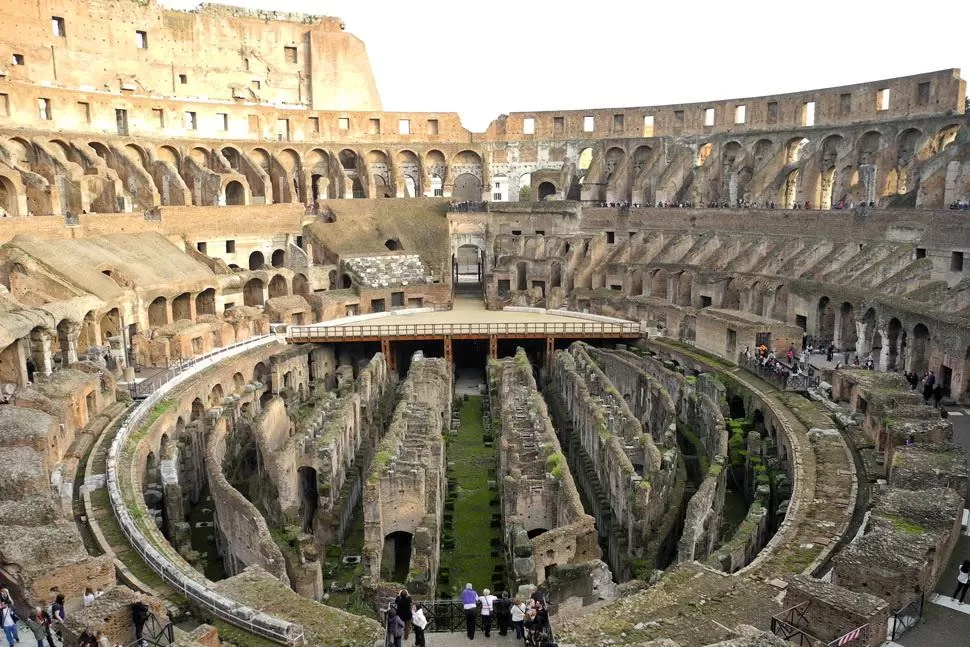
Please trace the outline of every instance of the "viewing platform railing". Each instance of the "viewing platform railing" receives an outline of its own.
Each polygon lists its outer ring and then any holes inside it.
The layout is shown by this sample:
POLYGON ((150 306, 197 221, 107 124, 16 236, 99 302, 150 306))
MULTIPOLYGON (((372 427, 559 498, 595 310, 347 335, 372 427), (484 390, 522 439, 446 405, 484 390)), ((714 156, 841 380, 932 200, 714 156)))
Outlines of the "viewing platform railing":
POLYGON ((467 337, 476 338, 525 336, 530 337, 602 337, 635 338, 644 335, 646 331, 643 325, 637 322, 615 323, 578 321, 574 322, 470 323, 428 323, 410 324, 372 323, 338 326, 288 326, 285 333, 287 341, 296 342, 307 341, 388 338, 412 338, 467 337))
MULTIPOLYGON (((135 407, 125 420, 110 447, 108 456, 106 482, 113 512, 132 549, 136 551, 149 567, 181 594, 224 621, 280 644, 297 646, 304 643, 303 626, 276 617, 240 603, 213 590, 213 584, 186 562, 169 556, 161 545, 157 549, 151 537, 138 526, 135 518, 145 518, 142 510, 131 510, 124 497, 121 480, 132 481, 134 471, 129 463, 131 456, 122 450, 155 406, 171 391, 203 370, 231 357, 279 340, 278 335, 270 334, 249 339, 193 359, 180 367, 180 372, 161 385, 135 407)), ((155 541, 165 541, 158 532, 155 541)))

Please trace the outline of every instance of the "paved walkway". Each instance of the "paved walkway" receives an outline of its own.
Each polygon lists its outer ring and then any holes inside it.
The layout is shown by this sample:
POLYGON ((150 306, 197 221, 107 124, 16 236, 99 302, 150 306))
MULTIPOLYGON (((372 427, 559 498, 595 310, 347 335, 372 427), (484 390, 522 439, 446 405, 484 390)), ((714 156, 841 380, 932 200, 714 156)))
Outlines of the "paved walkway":
MULTIPOLYGON (((504 310, 486 310, 483 301, 479 298, 466 298, 456 297, 452 309, 395 316, 390 318, 377 320, 372 323, 403 324, 432 324, 475 323, 479 324, 502 323, 575 323, 585 321, 579 318, 560 315, 528 312, 512 312, 504 310)), ((366 325, 370 322, 349 322, 338 325, 342 326, 366 325)))
MULTIPOLYGON (((464 632, 440 633, 425 633, 425 643, 427 647, 467 647, 471 646, 488 647, 523 645, 524 641, 517 641, 514 637, 514 632, 510 631, 508 635, 504 637, 498 635, 497 631, 493 630, 490 637, 486 638, 481 632, 476 632, 474 640, 470 640, 464 632)), ((403 643, 403 647, 414 647, 413 635, 410 640, 403 643)))

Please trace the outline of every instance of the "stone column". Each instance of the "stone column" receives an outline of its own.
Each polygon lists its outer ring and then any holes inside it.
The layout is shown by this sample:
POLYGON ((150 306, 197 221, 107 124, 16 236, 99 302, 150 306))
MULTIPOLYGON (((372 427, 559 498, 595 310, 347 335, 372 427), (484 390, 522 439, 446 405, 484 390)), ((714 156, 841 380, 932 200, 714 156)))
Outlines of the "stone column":
POLYGON ((36 329, 29 334, 30 352, 30 356, 37 374, 50 375, 53 369, 53 363, 51 351, 52 343, 50 330, 42 329, 36 329))
POLYGON ((885 371, 889 369, 890 343, 890 339, 887 330, 878 330, 879 333, 882 340, 882 348, 880 349, 880 353, 878 361, 878 365, 881 370, 885 371))
POLYGON ((79 336, 81 329, 81 324, 76 322, 68 322, 64 330, 58 329, 58 335, 61 352, 62 362, 62 367, 66 367, 78 361, 77 349, 79 336))
POLYGON ((871 350, 871 340, 872 336, 868 334, 868 327, 864 321, 857 320, 855 323, 857 335, 857 354, 864 358, 871 350))

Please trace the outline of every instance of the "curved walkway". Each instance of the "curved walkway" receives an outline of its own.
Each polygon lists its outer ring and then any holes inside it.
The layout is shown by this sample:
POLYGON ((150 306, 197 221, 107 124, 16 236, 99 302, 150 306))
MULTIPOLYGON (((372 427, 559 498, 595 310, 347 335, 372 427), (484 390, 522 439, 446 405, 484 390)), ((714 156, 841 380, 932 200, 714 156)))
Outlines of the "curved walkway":
POLYGON ((792 446, 793 495, 784 521, 769 543, 750 564, 737 573, 772 578, 798 573, 815 574, 845 538, 854 515, 858 491, 858 480, 851 451, 831 418, 814 403, 795 394, 780 392, 773 386, 741 368, 665 340, 651 340, 649 344, 692 359, 735 381, 762 399, 781 423, 792 446))
POLYGON ((297 645, 303 643, 303 630, 301 626, 258 611, 212 590, 212 584, 179 557, 164 549, 163 544, 168 545, 155 528, 138 522, 145 519, 144 511, 137 506, 129 506, 125 496, 133 500, 138 490, 133 484, 135 471, 131 463, 133 455, 129 442, 137 442, 142 423, 149 419, 154 408, 162 402, 165 395, 206 369, 225 360, 272 343, 281 343, 281 339, 275 335, 264 335, 204 355, 183 366, 183 371, 164 384, 133 410, 120 428, 109 449, 107 464, 107 484, 111 505, 120 526, 132 547, 163 580, 191 600, 227 622, 279 643, 297 645))

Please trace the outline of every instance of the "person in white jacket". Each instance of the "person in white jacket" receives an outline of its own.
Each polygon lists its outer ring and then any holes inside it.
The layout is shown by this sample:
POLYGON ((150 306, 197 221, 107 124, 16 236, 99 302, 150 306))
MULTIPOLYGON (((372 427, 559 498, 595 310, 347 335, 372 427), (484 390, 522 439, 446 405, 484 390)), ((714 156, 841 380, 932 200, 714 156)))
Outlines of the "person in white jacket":
POLYGON ((416 604, 412 606, 412 623, 414 631, 415 639, 414 647, 426 647, 425 642, 424 630, 428 623, 425 613, 424 607, 420 604, 416 604))
POLYGON ((511 609, 511 621, 516 633, 516 640, 524 640, 524 632, 523 628, 526 610, 526 606, 517 595, 513 601, 511 609))

